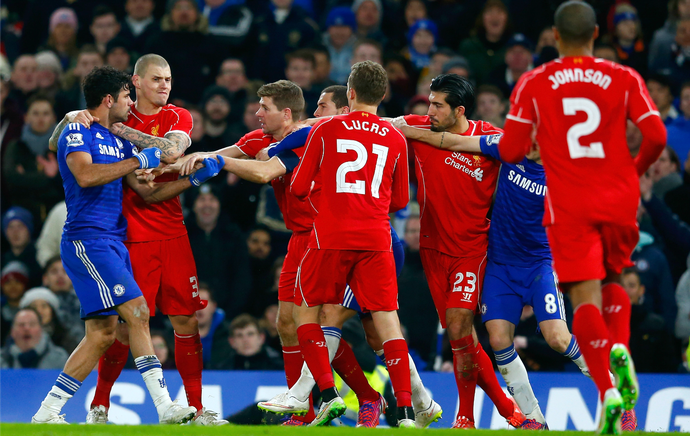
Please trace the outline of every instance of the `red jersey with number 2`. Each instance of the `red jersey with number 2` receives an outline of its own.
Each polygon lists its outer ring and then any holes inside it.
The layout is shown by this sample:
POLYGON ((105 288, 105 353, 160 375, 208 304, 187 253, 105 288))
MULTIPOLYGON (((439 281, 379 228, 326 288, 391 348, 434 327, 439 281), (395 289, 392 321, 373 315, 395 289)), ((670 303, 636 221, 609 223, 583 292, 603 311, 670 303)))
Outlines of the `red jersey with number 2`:
MULTIPOLYGON (((443 150, 420 141, 410 140, 415 152, 417 178, 419 186, 417 194, 421 217, 420 246, 436 250, 454 257, 473 257, 487 252, 489 221, 487 217, 496 185, 500 162, 488 156, 478 153, 466 153, 443 150)), ((469 128, 462 136, 471 136, 499 134, 504 132, 487 122, 469 120, 469 128)), ((408 125, 429 130, 431 124, 429 116, 407 115, 405 119, 408 125)))
POLYGON ((331 117, 316 124, 310 132, 300 164, 293 174, 291 189, 298 198, 305 198, 309 195, 316 177, 320 173, 321 181, 320 199, 309 248, 347 250, 380 251, 391 251, 391 237, 388 213, 404 207, 409 199, 409 178, 407 162, 407 149, 405 137, 388 122, 369 112, 356 111, 348 114, 331 117))
MULTIPOLYGON (((141 242, 172 239, 187 234, 179 196, 157 203, 149 204, 124 182, 123 214, 127 220, 127 242, 141 242)), ((125 125, 151 136, 162 137, 171 132, 179 132, 189 136, 193 127, 192 115, 185 109, 167 103, 156 115, 144 115, 138 112, 134 107, 130 108, 130 113, 125 125)), ((167 173, 157 177, 155 181, 160 183, 177 180, 178 174, 167 173)))
POLYGON ((637 123, 650 116, 658 116, 658 112, 639 74, 632 69, 609 61, 592 57, 565 57, 545 64, 523 75, 513 91, 508 119, 536 126, 536 137, 544 164, 547 180, 547 190, 544 224, 562 223, 627 222, 634 218, 639 199, 639 182, 635 166, 626 142, 627 119, 637 123))
MULTIPOLYGON (((310 197, 304 201, 297 199, 289 190, 292 177, 292 173, 277 178, 271 181, 277 203, 282 213, 286 227, 294 232, 306 232, 311 231, 313 222, 316 215, 316 209, 315 205, 318 201, 318 186, 314 191, 310 197)), ((243 136, 235 145, 245 154, 250 157, 254 158, 259 151, 268 146, 275 141, 272 135, 264 134, 260 128, 243 136)), ((304 146, 293 150, 300 158, 304 151, 304 146)))

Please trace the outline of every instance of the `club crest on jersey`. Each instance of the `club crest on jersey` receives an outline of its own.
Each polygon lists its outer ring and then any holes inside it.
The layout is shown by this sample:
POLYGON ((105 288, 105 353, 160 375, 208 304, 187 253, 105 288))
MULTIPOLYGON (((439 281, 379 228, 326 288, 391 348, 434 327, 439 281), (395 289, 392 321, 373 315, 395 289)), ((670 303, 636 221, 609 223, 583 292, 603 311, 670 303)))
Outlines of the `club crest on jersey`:
POLYGON ((151 131, 151 135, 154 136, 158 136, 159 129, 159 125, 155 125, 157 126, 152 127, 151 131))
POLYGON ((481 156, 475 155, 473 156, 475 165, 479 166, 480 165, 482 160, 481 156))
POLYGON ((84 145, 83 136, 82 134, 78 133, 71 133, 66 138, 68 147, 74 147, 84 145))
POLYGON ((120 297, 124 295, 125 291, 125 287, 121 284, 118 284, 114 286, 113 291, 116 297, 120 297))

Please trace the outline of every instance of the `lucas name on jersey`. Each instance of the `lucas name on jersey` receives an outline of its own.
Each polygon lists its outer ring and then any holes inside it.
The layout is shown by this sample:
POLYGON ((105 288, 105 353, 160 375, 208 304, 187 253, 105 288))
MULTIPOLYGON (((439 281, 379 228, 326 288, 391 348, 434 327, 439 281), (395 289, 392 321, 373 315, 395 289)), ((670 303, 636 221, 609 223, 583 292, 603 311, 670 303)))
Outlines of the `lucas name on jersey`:
POLYGON ((459 152, 453 152, 451 156, 446 157, 444 163, 474 178, 480 183, 483 179, 483 170, 480 168, 471 169, 467 167, 470 166, 470 167, 481 164, 481 157, 474 154, 474 161, 463 154, 459 152))
POLYGON ((385 127, 381 128, 377 123, 366 121, 361 122, 357 120, 350 120, 351 126, 349 126, 347 121, 342 121, 342 123, 347 130, 362 130, 367 131, 378 134, 381 136, 385 136, 389 132, 389 128, 385 127))
POLYGON ((553 90, 558 89, 560 85, 577 82, 586 83, 591 83, 600 87, 605 90, 608 88, 612 81, 610 76, 594 69, 589 69, 583 70, 579 68, 569 68, 560 70, 547 77, 553 84, 551 88, 553 90))
POLYGON ((531 193, 535 194, 539 196, 545 196, 547 190, 546 186, 530 180, 524 176, 511 169, 508 174, 508 180, 512 182, 521 188, 531 193))

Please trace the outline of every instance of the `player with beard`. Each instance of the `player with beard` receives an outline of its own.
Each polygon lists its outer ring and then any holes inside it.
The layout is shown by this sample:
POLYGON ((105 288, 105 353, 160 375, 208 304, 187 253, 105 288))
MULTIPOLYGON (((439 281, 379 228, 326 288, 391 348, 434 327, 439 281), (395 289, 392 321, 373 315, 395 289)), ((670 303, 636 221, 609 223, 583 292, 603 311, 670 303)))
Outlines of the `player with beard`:
MULTIPOLYGON (((132 261, 134 277, 146 299, 150 313, 155 313, 156 307, 164 314, 168 315, 175 332, 175 362, 185 387, 188 403, 198 409, 193 423, 201 425, 220 425, 228 423, 202 405, 202 348, 195 312, 205 306, 198 296, 196 268, 183 219, 179 193, 192 186, 197 186, 218 173, 222 163, 208 158, 205 167, 189 177, 180 178, 175 174, 164 174, 156 178, 154 186, 138 181, 135 174, 127 175, 124 189, 123 214, 127 220, 127 248, 132 261)), ((188 111, 167 103, 172 81, 170 67, 165 59, 155 54, 141 56, 135 65, 133 82, 138 97, 124 124, 117 123, 110 126, 110 131, 144 149, 157 146, 162 152, 161 160, 166 163, 174 163, 191 143, 192 118, 188 111)), ((112 387, 125 365, 129 352, 127 325, 122 323, 117 330, 117 339, 100 359, 98 383, 86 423, 106 424, 112 387)), ((80 112, 75 121, 87 124, 98 120, 86 112, 80 112)))

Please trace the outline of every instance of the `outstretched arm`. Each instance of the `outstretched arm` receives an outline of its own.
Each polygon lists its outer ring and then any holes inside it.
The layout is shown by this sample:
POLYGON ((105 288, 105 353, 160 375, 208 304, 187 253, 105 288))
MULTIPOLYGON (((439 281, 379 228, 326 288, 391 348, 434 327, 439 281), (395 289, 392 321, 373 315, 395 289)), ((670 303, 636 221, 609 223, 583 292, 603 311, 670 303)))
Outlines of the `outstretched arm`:
POLYGON ((176 161, 190 145, 190 140, 188 136, 182 132, 176 131, 168 132, 163 138, 149 135, 129 127, 121 123, 115 123, 109 129, 111 133, 133 143, 143 149, 154 147, 161 149, 161 161, 170 164, 175 163, 176 161))
POLYGON ((235 174, 241 178, 256 183, 263 184, 267 183, 276 178, 286 174, 286 169, 278 158, 274 157, 267 161, 261 161, 242 159, 226 159, 224 169, 235 174))
POLYGON ((110 164, 93 164, 92 157, 89 153, 79 151, 71 153, 67 155, 66 162, 70 170, 74 176, 79 186, 83 188, 99 186, 104 185, 120 178, 132 172, 140 167, 140 161, 134 157, 110 164))
POLYGON ((436 132, 426 129, 421 129, 405 125, 399 128, 408 139, 412 139, 427 143, 438 148, 452 151, 476 153, 481 152, 480 145, 480 136, 463 136, 446 132, 436 132))

